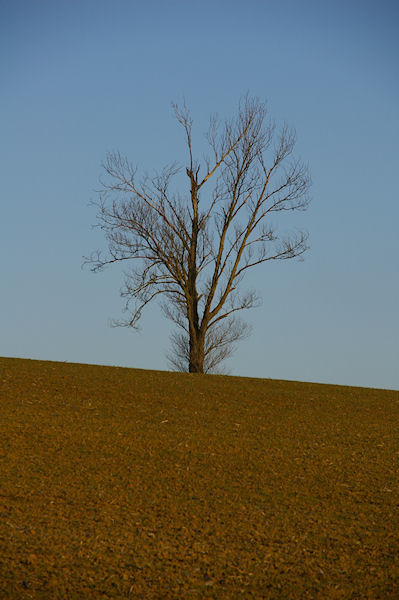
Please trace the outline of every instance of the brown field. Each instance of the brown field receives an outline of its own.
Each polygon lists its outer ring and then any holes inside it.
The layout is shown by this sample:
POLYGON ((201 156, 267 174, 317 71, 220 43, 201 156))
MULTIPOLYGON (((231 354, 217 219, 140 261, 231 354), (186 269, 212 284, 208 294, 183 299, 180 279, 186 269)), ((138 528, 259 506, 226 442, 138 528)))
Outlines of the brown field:
POLYGON ((0 360, 0 478, 0 599, 184 598, 355 599, 399 599, 399 392, 269 380, 194 375, 4 358, 0 360))

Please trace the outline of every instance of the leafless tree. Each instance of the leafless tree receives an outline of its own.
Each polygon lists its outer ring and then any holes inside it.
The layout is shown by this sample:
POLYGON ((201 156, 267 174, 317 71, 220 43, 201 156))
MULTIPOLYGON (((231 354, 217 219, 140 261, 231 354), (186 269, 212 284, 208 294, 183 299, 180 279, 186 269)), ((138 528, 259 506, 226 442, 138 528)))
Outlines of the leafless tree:
POLYGON ((103 166, 104 172, 98 203, 98 224, 102 229, 108 242, 108 254, 94 253, 88 260, 94 272, 110 264, 126 261, 128 265, 121 294, 126 300, 127 319, 116 324, 135 327, 145 306, 158 296, 163 297, 161 305, 165 314, 178 327, 172 338, 171 365, 180 370, 201 373, 213 370, 231 354, 234 344, 248 335, 248 328, 237 314, 258 305, 258 298, 254 291, 242 291, 243 279, 248 270, 268 261, 290 259, 302 255, 307 248, 307 234, 299 231, 284 238, 270 221, 271 214, 304 209, 308 206, 309 174, 306 165, 292 157, 296 139, 294 131, 285 126, 278 131, 268 116, 265 103, 247 96, 240 102, 235 118, 221 122, 217 117, 212 117, 206 137, 211 154, 201 165, 194 157, 192 134, 192 119, 186 106, 173 105, 176 118, 184 130, 188 152, 188 164, 185 170, 188 178, 188 189, 185 195, 171 191, 171 182, 181 169, 174 163, 153 177, 143 176, 138 183, 135 167, 118 152, 109 154, 103 166))

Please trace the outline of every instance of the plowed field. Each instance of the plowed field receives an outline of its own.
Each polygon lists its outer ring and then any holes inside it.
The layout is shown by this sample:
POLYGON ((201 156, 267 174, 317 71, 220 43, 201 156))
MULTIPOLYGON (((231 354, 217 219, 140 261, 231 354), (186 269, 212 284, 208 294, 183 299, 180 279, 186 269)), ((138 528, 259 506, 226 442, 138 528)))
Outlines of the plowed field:
POLYGON ((263 598, 274 599, 399 599, 399 392, 280 381, 216 376, 206 376, 15 359, 0 359, 0 599, 73 599, 263 598))

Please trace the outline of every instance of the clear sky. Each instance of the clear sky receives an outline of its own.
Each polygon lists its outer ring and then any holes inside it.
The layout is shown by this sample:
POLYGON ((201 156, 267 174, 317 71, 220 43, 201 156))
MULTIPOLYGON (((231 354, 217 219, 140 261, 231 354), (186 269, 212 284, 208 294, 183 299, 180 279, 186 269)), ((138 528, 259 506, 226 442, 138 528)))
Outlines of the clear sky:
POLYGON ((167 370, 166 355, 171 324, 164 319, 156 303, 143 315, 141 332, 109 327, 109 319, 121 317, 123 302, 119 297, 121 272, 111 268, 97 275, 81 269, 82 257, 105 244, 99 230, 91 228, 96 216, 89 202, 95 198, 101 162, 109 150, 118 149, 140 167, 152 170, 177 159, 184 165, 184 137, 172 115, 171 102, 186 98, 195 122, 195 139, 201 145, 210 112, 231 117, 240 97, 247 92, 266 100, 276 122, 286 121, 297 129, 297 154, 309 164, 313 180, 311 209, 293 219, 294 224, 309 231, 311 247, 303 262, 291 261, 267 264, 247 278, 263 297, 263 304, 248 316, 254 328, 252 336, 241 344, 228 365, 231 374, 399 389, 399 116, 399 3, 395 0, 317 0, 245 0, 145 0, 0 0, 0 176, 1 180, 0 259, 0 355, 167 370))

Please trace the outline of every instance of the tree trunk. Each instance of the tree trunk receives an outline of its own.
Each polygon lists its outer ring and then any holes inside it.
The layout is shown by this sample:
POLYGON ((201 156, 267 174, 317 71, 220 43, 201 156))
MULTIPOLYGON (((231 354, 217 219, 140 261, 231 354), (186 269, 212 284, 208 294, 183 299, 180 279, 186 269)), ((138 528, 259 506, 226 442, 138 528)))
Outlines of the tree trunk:
POLYGON ((191 332, 190 335, 189 362, 189 373, 204 373, 204 336, 197 332, 191 332))
POLYGON ((192 163, 191 168, 186 170, 191 182, 191 197, 193 213, 192 216, 192 226, 190 244, 190 250, 188 258, 188 278, 187 287, 189 298, 188 303, 189 341, 189 373, 204 373, 204 336, 200 327, 198 309, 198 296, 196 283, 198 274, 197 269, 197 245, 199 228, 198 225, 198 182, 197 184, 198 168, 194 174, 192 163))

